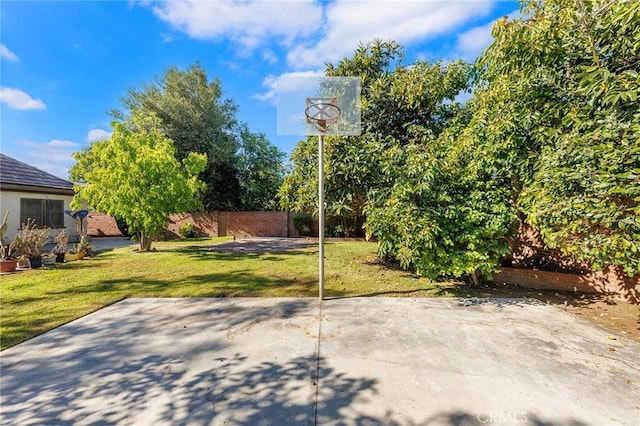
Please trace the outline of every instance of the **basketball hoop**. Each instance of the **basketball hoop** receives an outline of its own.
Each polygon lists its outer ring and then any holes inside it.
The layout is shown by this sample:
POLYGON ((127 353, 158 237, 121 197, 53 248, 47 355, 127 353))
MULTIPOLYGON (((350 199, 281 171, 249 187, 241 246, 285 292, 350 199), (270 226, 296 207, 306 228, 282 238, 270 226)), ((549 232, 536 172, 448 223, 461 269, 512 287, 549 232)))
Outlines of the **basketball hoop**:
POLYGON ((319 132, 326 133, 329 127, 337 122, 341 112, 340 108, 338 106, 337 98, 333 97, 334 98, 306 98, 306 106, 305 110, 306 122, 315 127, 319 132))
POLYGON ((324 135, 330 126, 336 123, 341 113, 336 96, 329 98, 306 98, 306 105, 305 109, 306 123, 311 125, 317 129, 320 133, 318 136, 319 140, 318 146, 319 190, 319 216, 318 220, 319 224, 319 297, 321 301, 324 299, 324 164, 324 135))
POLYGON ((320 301, 324 300, 324 248, 325 226, 324 177, 324 140, 326 135, 341 136, 359 136, 361 132, 361 90, 359 77, 330 77, 321 75, 311 76, 289 76, 278 79, 277 90, 277 124, 278 134, 314 136, 318 136, 318 155, 317 159, 318 171, 318 277, 320 301), (302 105, 304 105, 304 115, 301 114, 302 105))

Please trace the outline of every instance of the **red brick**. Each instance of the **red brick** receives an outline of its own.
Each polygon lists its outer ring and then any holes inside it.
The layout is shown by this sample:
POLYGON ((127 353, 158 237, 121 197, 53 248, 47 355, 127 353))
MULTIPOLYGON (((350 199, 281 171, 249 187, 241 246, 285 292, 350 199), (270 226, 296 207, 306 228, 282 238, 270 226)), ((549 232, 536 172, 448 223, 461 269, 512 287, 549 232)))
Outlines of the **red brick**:
POLYGON ((190 213, 171 216, 167 232, 174 237, 180 237, 179 229, 182 224, 190 222, 196 226, 197 235, 210 237, 225 236, 235 236, 239 238, 250 237, 299 237, 293 225, 293 213, 283 212, 262 212, 258 211, 250 212, 237 212, 214 211, 205 213, 190 213))
POLYGON ((123 236, 118 227, 114 218, 103 213, 91 212, 87 218, 87 235, 94 237, 121 237, 123 236))
POLYGON ((577 274, 545 271, 508 267, 500 268, 500 272, 493 274, 493 281, 499 283, 508 283, 534 289, 545 289, 565 291, 577 291, 591 293, 598 293, 615 295, 632 303, 640 303, 640 275, 630 277, 617 268, 609 266, 602 271, 596 271, 585 274, 577 274))

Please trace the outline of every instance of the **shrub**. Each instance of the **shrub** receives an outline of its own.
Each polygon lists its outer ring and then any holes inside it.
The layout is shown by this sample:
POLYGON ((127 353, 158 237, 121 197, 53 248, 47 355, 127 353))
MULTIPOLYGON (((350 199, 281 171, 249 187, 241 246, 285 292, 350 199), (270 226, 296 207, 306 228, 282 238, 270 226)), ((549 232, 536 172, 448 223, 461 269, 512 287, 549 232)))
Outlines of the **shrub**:
POLYGON ((299 235, 304 236, 309 236, 311 233, 311 228, 312 220, 311 215, 305 214, 300 214, 293 217, 293 224, 295 228, 299 235))
POLYGON ((44 246, 49 240, 49 228, 38 228, 34 219, 28 219, 26 224, 23 224, 21 229, 15 239, 16 250, 25 257, 34 258, 40 257, 44 246))
POLYGON ((55 248, 53 249, 53 253, 58 254, 63 254, 68 251, 69 237, 65 230, 61 230, 56 236, 54 240, 56 244, 55 248))
POLYGON ((184 238, 192 238, 196 236, 196 228, 194 224, 189 222, 182 224, 179 229, 179 234, 184 238))

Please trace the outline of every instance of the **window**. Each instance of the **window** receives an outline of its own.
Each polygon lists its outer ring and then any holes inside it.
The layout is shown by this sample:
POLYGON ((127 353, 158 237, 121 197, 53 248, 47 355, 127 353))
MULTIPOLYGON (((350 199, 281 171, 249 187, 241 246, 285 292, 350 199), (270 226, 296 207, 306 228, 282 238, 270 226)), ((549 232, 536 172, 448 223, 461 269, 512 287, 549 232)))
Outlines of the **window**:
POLYGON ((21 198, 21 207, 20 216, 21 224, 27 223, 28 218, 34 219, 37 227, 64 228, 64 202, 60 200, 35 199, 21 198))

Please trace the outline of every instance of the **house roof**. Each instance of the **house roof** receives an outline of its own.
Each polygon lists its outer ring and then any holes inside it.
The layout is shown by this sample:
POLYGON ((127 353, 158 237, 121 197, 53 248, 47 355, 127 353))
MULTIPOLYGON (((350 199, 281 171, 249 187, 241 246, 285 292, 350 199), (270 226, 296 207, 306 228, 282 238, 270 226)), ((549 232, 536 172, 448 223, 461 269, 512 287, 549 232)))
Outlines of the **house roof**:
POLYGON ((0 154, 0 187, 4 190, 23 190, 31 192, 41 191, 42 192, 69 194, 73 194, 73 183, 58 177, 15 159, 4 154, 0 154))

